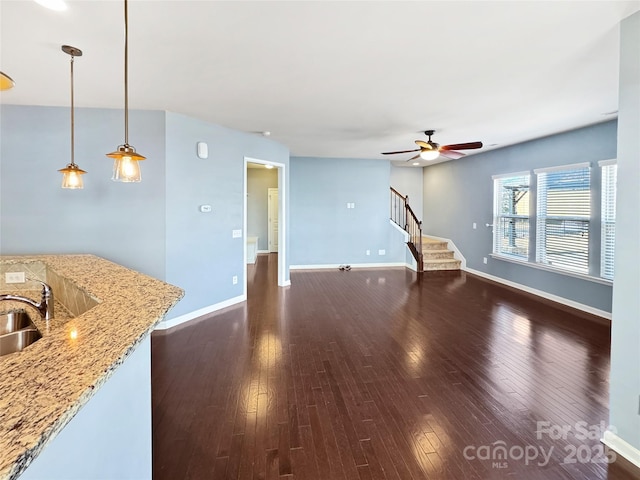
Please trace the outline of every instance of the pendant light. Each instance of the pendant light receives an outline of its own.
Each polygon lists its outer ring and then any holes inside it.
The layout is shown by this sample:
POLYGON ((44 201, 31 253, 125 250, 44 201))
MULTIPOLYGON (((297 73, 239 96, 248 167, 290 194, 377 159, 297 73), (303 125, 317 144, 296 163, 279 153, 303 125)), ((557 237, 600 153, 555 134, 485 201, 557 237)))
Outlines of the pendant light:
POLYGON ((118 146, 117 150, 106 155, 114 160, 113 173, 112 180, 119 182, 141 182, 141 176, 139 162, 146 158, 135 151, 135 148, 128 143, 128 1, 124 0, 125 39, 124 66, 124 74, 125 106, 124 110, 125 120, 125 140, 124 144, 118 146))
POLYGON ((13 88, 15 85, 15 83, 11 77, 0 71, 0 90, 7 90, 13 88))
POLYGON ((70 56, 71 99, 71 162, 64 168, 57 171, 63 173, 62 188, 69 189, 83 189, 83 181, 82 177, 86 172, 78 167, 74 161, 74 57, 78 56, 82 56, 82 51, 74 47, 66 45, 62 45, 62 50, 70 56))

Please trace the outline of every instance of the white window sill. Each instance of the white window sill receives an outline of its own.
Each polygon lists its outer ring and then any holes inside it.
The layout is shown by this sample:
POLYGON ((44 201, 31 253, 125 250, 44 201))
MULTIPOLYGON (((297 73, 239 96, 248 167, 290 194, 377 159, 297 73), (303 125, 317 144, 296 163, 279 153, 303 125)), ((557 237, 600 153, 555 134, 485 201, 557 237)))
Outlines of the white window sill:
POLYGON ((509 262, 528 267, 568 276, 584 280, 611 286, 613 285, 613 281, 606 279, 572 272, 555 268, 537 263, 530 262, 525 260, 521 260, 517 258, 492 253, 490 256, 495 259, 509 262))

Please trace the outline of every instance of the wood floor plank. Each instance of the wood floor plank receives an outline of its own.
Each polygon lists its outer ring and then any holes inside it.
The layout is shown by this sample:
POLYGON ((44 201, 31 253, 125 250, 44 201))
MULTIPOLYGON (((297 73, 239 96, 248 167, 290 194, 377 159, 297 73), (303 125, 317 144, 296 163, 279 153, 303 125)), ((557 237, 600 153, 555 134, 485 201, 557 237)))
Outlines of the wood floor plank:
POLYGON ((584 315, 462 272, 431 272, 420 275, 404 268, 300 271, 291 272, 291 287, 277 287, 277 254, 259 255, 255 265, 249 265, 248 302, 213 313, 182 326, 152 336, 153 480, 198 479, 361 480, 469 480, 473 479, 616 480, 640 479, 640 471, 622 458, 610 465, 593 461, 566 462, 567 449, 602 447, 598 438, 581 439, 575 427, 578 421, 592 427, 608 421, 610 326, 585 319, 584 315), (511 448, 533 448, 551 453, 545 465, 519 458, 481 458, 482 446, 487 451, 499 444, 511 448), (570 428, 561 439, 537 431, 539 421, 570 428))

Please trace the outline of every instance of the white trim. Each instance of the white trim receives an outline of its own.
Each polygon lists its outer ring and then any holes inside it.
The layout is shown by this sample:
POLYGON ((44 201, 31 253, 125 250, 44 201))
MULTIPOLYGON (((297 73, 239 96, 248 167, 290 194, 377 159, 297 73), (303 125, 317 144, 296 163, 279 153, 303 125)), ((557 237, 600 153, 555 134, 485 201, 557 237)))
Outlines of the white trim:
POLYGON ((598 161, 598 166, 603 167, 603 166, 616 165, 617 163, 617 159, 609 159, 607 160, 602 160, 598 161))
POLYGON ((391 263, 370 263, 348 264, 320 264, 298 265, 291 265, 290 268, 292 270, 303 270, 326 269, 338 269, 342 265, 350 265, 352 269, 355 268, 372 268, 395 267, 411 267, 405 262, 393 262, 391 263))
POLYGON ((583 280, 610 286, 614 285, 611 280, 604 278, 587 275, 556 268, 539 263, 510 257, 503 254, 498 254, 492 253, 488 255, 495 259, 509 262, 525 266, 558 274, 577 278, 583 280))
POLYGON ((492 175, 492 179, 495 180, 503 178, 515 177, 524 176, 530 176, 532 172, 528 171, 521 171, 523 172, 519 172, 500 174, 492 175))
POLYGON ((621 438, 612 431, 606 430, 603 435, 601 442, 612 449, 640 469, 640 450, 636 448, 621 438))
POLYGON ((404 235, 405 242, 408 242, 410 238, 409 233, 394 222, 393 220, 389 219, 389 223, 397 230, 404 235))
POLYGON ((464 267, 463 270, 470 273, 526 292, 582 311, 610 320, 612 317, 611 313, 562 297, 514 282, 492 275, 473 269, 464 267))
POLYGON ((462 254, 455 244, 451 239, 445 238, 423 233, 423 237, 424 236, 445 242, 447 242, 447 248, 454 252, 454 258, 461 261, 461 269, 465 270, 466 266, 466 258, 462 254))
MULTIPOLYGON (((417 262, 410 250, 407 248, 405 251, 405 258, 409 258, 410 262, 405 264, 406 267, 413 271, 417 272, 417 262)), ((403 235, 404 240, 405 244, 410 240, 410 236, 408 232, 402 228, 390 219, 389 220, 391 226, 395 228, 399 232, 403 235)))
POLYGON ((240 295, 207 307, 202 308, 186 314, 170 319, 165 319, 156 325, 155 330, 165 330, 198 318, 205 315, 242 302, 246 300, 246 295, 240 295))
POLYGON ((536 169, 533 170, 535 174, 568 170, 575 170, 583 168, 591 168, 591 162, 582 162, 580 163, 573 164, 558 166, 548 167, 536 169))
POLYGON ((271 253, 267 250, 257 250, 256 254, 266 254, 271 253))
POLYGON ((291 281, 289 280, 287 280, 281 285, 278 286, 286 287, 291 285, 291 281))

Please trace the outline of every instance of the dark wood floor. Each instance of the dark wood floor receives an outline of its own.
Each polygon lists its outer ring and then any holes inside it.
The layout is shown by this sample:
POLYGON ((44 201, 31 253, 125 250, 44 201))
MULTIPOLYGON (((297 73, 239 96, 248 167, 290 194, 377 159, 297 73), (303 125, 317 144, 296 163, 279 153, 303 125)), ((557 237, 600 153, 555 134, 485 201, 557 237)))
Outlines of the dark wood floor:
POLYGON ((198 479, 493 479, 639 479, 620 459, 612 465, 604 464, 598 429, 608 421, 609 328, 462 272, 427 273, 421 278, 406 269, 291 272, 292 287, 276 287, 277 256, 261 254, 256 265, 249 267, 248 301, 152 337, 153 425, 153 472, 155 480, 198 479), (558 429, 536 433, 539 422, 565 427, 566 435, 555 435, 558 429), (581 438, 589 426, 592 438, 581 438))

